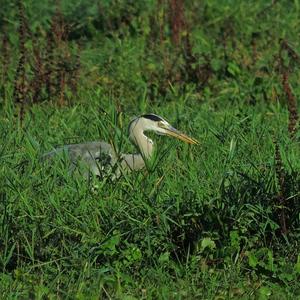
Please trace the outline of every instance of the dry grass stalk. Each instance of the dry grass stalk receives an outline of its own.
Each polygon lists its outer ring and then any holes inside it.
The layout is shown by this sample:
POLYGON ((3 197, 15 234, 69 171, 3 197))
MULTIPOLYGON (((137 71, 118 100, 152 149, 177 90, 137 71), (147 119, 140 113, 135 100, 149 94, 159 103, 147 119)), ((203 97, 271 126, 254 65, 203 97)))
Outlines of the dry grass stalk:
POLYGON ((10 63, 9 46, 9 42, 8 37, 5 31, 6 30, 4 30, 2 38, 1 47, 2 72, 2 76, 1 80, 3 84, 6 82, 8 69, 10 63))
POLYGON ((31 87, 32 91, 32 101, 36 103, 37 102, 41 101, 43 97, 42 92, 42 88, 46 81, 45 70, 45 61, 43 60, 41 52, 40 47, 38 47, 36 43, 35 43, 33 47, 34 61, 33 67, 34 73, 34 77, 32 81, 31 87))
POLYGON ((78 51, 76 55, 74 67, 71 70, 71 76, 69 76, 68 80, 68 84, 73 92, 73 93, 77 94, 78 87, 78 83, 80 75, 81 62, 80 57, 80 52, 79 48, 77 51, 78 51))
POLYGON ((77 55, 72 55, 67 40, 70 29, 65 23, 58 3, 56 12, 52 19, 50 31, 47 36, 47 46, 45 74, 45 81, 46 91, 48 99, 57 99, 59 106, 64 105, 65 101, 65 95, 66 89, 71 88, 72 92, 77 92, 77 82, 79 78, 80 62, 80 56, 78 52, 77 55))
POLYGON ((26 71, 25 66, 27 54, 25 43, 27 36, 27 22, 24 11, 24 7, 22 1, 18 1, 19 19, 19 48, 20 54, 14 81, 14 89, 13 98, 15 102, 20 104, 20 108, 19 115, 20 123, 22 126, 25 112, 25 104, 27 101, 28 93, 27 95, 28 89, 28 84, 26 76, 26 71))
POLYGON ((287 51, 290 60, 295 62, 300 63, 300 57, 285 40, 281 41, 279 57, 280 61, 280 67, 282 78, 282 85, 286 96, 289 114, 289 119, 288 130, 292 139, 295 137, 296 132, 299 118, 297 108, 297 102, 296 98, 293 93, 289 82, 289 78, 291 61, 288 66, 284 65, 283 51, 287 51))
POLYGON ((58 104, 61 106, 63 106, 65 101, 64 100, 64 94, 66 82, 66 75, 63 69, 61 69, 59 73, 59 95, 58 104))
POLYGON ((294 138, 297 128, 299 118, 297 110, 297 102, 295 97, 292 92, 289 82, 288 77, 289 79, 289 74, 287 70, 285 70, 282 75, 282 82, 283 88, 287 98, 288 107, 289 115, 289 120, 288 129, 291 138, 294 138))
POLYGON ((47 34, 46 54, 45 61, 46 59, 45 66, 46 68, 45 73, 45 77, 46 93, 48 96, 48 100, 50 100, 51 96, 54 92, 53 91, 53 83, 52 81, 54 69, 53 63, 54 65, 54 51, 55 45, 53 31, 53 27, 55 26, 53 20, 52 21, 50 29, 47 34))
POLYGON ((172 34, 171 39, 172 37, 172 42, 176 47, 180 45, 183 31, 184 31, 185 25, 184 9, 184 5, 183 0, 170 0, 169 4, 170 8, 170 22, 172 34))

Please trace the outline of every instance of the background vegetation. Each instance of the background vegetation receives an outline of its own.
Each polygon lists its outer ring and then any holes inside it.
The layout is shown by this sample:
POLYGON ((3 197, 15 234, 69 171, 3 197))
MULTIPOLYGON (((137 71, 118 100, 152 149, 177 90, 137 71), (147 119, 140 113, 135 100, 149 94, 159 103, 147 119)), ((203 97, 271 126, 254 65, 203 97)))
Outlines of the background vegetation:
POLYGON ((2 299, 36 298, 119 299, 296 299, 300 298, 300 158, 298 120, 300 29, 300 1, 260 1, 220 0, 216 1, 150 0, 131 1, 109 0, 94 1, 90 0, 32 1, 14 1, 2 0, 0 14, 1 41, 0 58, 0 219, 0 291, 2 299), (152 164, 144 172, 130 174, 114 182, 93 178, 89 181, 71 176, 61 161, 54 161, 52 168, 45 168, 40 156, 55 145, 101 139, 114 142, 119 151, 133 151, 127 137, 127 125, 132 117, 146 112, 157 113, 201 142, 200 147, 188 146, 166 138, 155 137, 159 150, 152 164))

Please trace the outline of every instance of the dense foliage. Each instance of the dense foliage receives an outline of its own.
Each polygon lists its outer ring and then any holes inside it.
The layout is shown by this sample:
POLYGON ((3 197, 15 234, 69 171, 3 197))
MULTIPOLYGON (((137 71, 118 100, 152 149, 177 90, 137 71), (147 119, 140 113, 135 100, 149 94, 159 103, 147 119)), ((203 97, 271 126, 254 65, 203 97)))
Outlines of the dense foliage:
POLYGON ((298 1, 210 1, 156 0, 148 1, 92 0, 31 1, 2 1, 0 16, 0 247, 0 298, 63 298, 96 299, 109 298, 132 299, 223 299, 227 298, 294 299, 300 296, 300 187, 299 106, 296 99, 300 96, 299 82, 300 46, 297 38, 300 33, 300 5, 298 1), (42 154, 56 145, 101 139, 113 142, 121 152, 133 151, 127 136, 127 125, 131 117, 150 111, 163 116, 178 128, 199 140, 201 146, 188 146, 164 137, 153 136, 158 150, 155 157, 143 172, 126 175, 116 181, 92 179, 88 180, 70 175, 62 161, 54 161, 51 169, 43 164, 42 154))

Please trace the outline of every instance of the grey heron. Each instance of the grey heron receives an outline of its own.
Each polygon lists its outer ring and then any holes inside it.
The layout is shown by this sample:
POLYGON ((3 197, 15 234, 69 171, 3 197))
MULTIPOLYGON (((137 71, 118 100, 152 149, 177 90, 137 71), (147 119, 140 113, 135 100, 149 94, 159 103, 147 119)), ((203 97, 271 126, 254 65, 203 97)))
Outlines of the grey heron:
POLYGON ((66 154, 71 164, 71 169, 75 170, 79 163, 85 166, 84 172, 83 176, 88 177, 92 173, 101 177, 108 175, 114 178, 119 177, 123 171, 141 170, 145 165, 145 160, 150 160, 154 149, 153 141, 145 135, 145 131, 152 131, 160 135, 168 135, 179 139, 190 144, 198 144, 198 141, 182 133, 173 127, 163 118, 154 114, 144 114, 131 121, 128 128, 129 134, 129 138, 138 149, 138 153, 128 154, 118 154, 112 145, 103 141, 97 141, 78 144, 70 144, 57 148, 52 151, 45 154, 43 158, 50 158, 60 153, 66 154))

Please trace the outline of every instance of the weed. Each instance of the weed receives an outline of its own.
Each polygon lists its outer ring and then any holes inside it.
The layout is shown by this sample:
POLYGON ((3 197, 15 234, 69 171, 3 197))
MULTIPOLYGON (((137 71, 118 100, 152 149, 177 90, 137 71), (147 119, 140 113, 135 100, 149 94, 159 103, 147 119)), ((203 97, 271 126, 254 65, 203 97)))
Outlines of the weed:
POLYGON ((289 119, 288 130, 290 134, 291 138, 294 138, 295 136, 298 124, 298 120, 299 118, 297 110, 297 102, 295 97, 292 92, 289 82, 290 64, 286 66, 283 56, 283 51, 286 50, 289 56, 295 61, 299 64, 300 60, 300 58, 298 54, 291 48, 285 40, 281 40, 280 51, 280 64, 282 71, 282 83, 283 89, 286 95, 289 114, 289 119))

